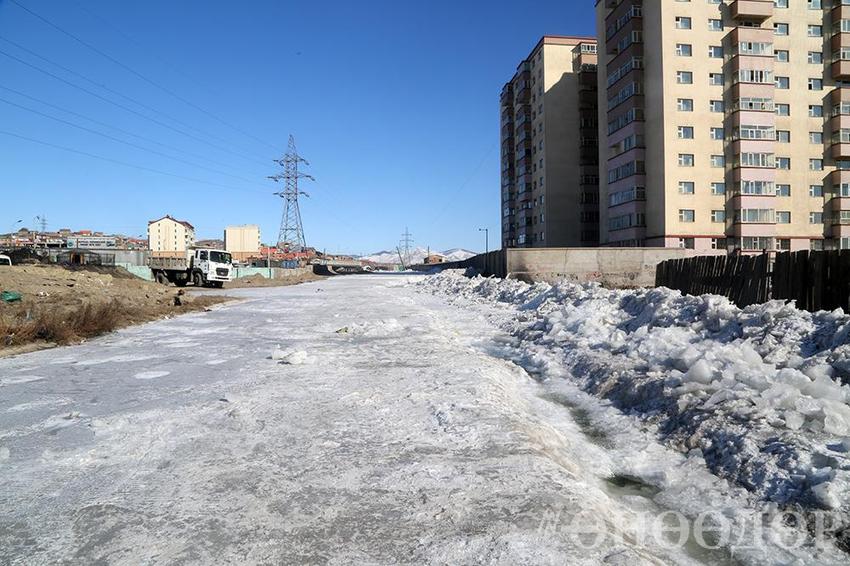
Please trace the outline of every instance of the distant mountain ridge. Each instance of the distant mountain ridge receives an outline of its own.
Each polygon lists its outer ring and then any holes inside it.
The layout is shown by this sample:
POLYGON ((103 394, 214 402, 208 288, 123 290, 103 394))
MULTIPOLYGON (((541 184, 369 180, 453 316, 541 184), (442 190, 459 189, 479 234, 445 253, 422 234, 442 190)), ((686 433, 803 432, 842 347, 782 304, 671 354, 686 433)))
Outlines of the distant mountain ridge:
MULTIPOLYGON (((377 263, 392 264, 398 264, 402 263, 397 250, 384 250, 360 258, 360 259, 377 263)), ((444 256, 446 261, 461 261, 477 254, 475 252, 461 248, 452 248, 443 252, 431 250, 431 254, 438 254, 444 256)), ((410 258, 404 258, 404 263, 415 264, 422 264, 429 251, 427 248, 417 247, 410 251, 410 258)))

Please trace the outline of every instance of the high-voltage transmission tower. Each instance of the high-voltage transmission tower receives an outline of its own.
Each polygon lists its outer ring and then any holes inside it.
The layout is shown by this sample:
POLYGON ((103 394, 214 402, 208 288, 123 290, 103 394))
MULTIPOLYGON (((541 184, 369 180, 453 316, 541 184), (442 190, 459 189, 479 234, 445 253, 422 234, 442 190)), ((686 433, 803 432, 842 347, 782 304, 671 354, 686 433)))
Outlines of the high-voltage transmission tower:
POLYGON ((413 244, 413 236, 406 227, 401 239, 400 244, 400 248, 404 253, 404 261, 408 264, 410 264, 411 252, 411 247, 413 244))
POLYGON ((284 200, 283 212, 278 237, 278 246, 291 251, 301 251, 306 247, 306 243, 303 228, 298 201, 299 195, 310 196, 305 192, 300 190, 298 186, 299 179, 316 180, 310 175, 299 171, 299 164, 310 165, 307 161, 297 154, 294 137, 290 134, 287 153, 280 159, 273 160, 283 168, 283 172, 268 178, 276 182, 284 181, 284 190, 273 193, 284 200))

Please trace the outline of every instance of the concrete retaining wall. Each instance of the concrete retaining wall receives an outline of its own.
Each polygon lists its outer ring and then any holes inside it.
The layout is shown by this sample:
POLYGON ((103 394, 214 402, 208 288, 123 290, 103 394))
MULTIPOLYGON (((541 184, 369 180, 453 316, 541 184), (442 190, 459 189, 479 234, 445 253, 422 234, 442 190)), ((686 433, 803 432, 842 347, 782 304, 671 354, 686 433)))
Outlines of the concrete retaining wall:
MULTIPOLYGON (((518 278, 529 282, 567 280, 580 282, 597 281, 608 288, 654 287, 656 267, 661 261, 709 254, 692 250, 676 248, 604 248, 520 248, 501 250, 475 256, 463 261, 434 265, 440 269, 463 269, 471 267, 486 276, 518 278)), ((717 254, 725 255, 724 251, 718 249, 717 254)))
POLYGON ((566 280, 583 282, 596 281, 607 287, 614 288, 647 287, 654 286, 656 267, 660 262, 670 259, 690 257, 697 255, 695 250, 675 248, 541 248, 537 249, 507 249, 506 269, 510 277, 533 281, 545 281, 566 280))

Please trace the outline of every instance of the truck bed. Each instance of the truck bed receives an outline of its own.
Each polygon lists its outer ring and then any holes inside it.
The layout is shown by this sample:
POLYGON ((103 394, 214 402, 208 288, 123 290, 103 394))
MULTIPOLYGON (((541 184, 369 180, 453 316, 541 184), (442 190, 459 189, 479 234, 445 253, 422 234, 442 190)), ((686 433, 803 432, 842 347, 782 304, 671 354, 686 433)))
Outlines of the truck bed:
POLYGON ((186 271, 189 267, 189 260, 184 257, 150 257, 148 262, 150 269, 177 270, 186 271))

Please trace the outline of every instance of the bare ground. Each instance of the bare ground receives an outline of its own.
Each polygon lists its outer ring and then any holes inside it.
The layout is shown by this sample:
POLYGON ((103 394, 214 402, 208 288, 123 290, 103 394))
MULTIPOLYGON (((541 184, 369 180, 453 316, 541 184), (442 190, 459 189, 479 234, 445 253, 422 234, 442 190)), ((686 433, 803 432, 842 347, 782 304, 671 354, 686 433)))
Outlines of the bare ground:
POLYGON ((183 290, 157 285, 138 278, 120 268, 99 268, 73 269, 52 265, 28 265, 24 266, 0 266, 0 291, 14 291, 22 294, 22 300, 10 303, 0 302, 0 357, 21 353, 59 344, 74 343, 127 326, 204 309, 212 305, 230 300, 224 296, 201 295, 195 296, 183 290))
POLYGON ((300 275, 277 279, 270 279, 261 275, 255 275, 239 278, 225 284, 225 289, 232 288, 269 287, 287 286, 326 279, 326 277, 316 275, 312 273, 299 274, 300 275))

